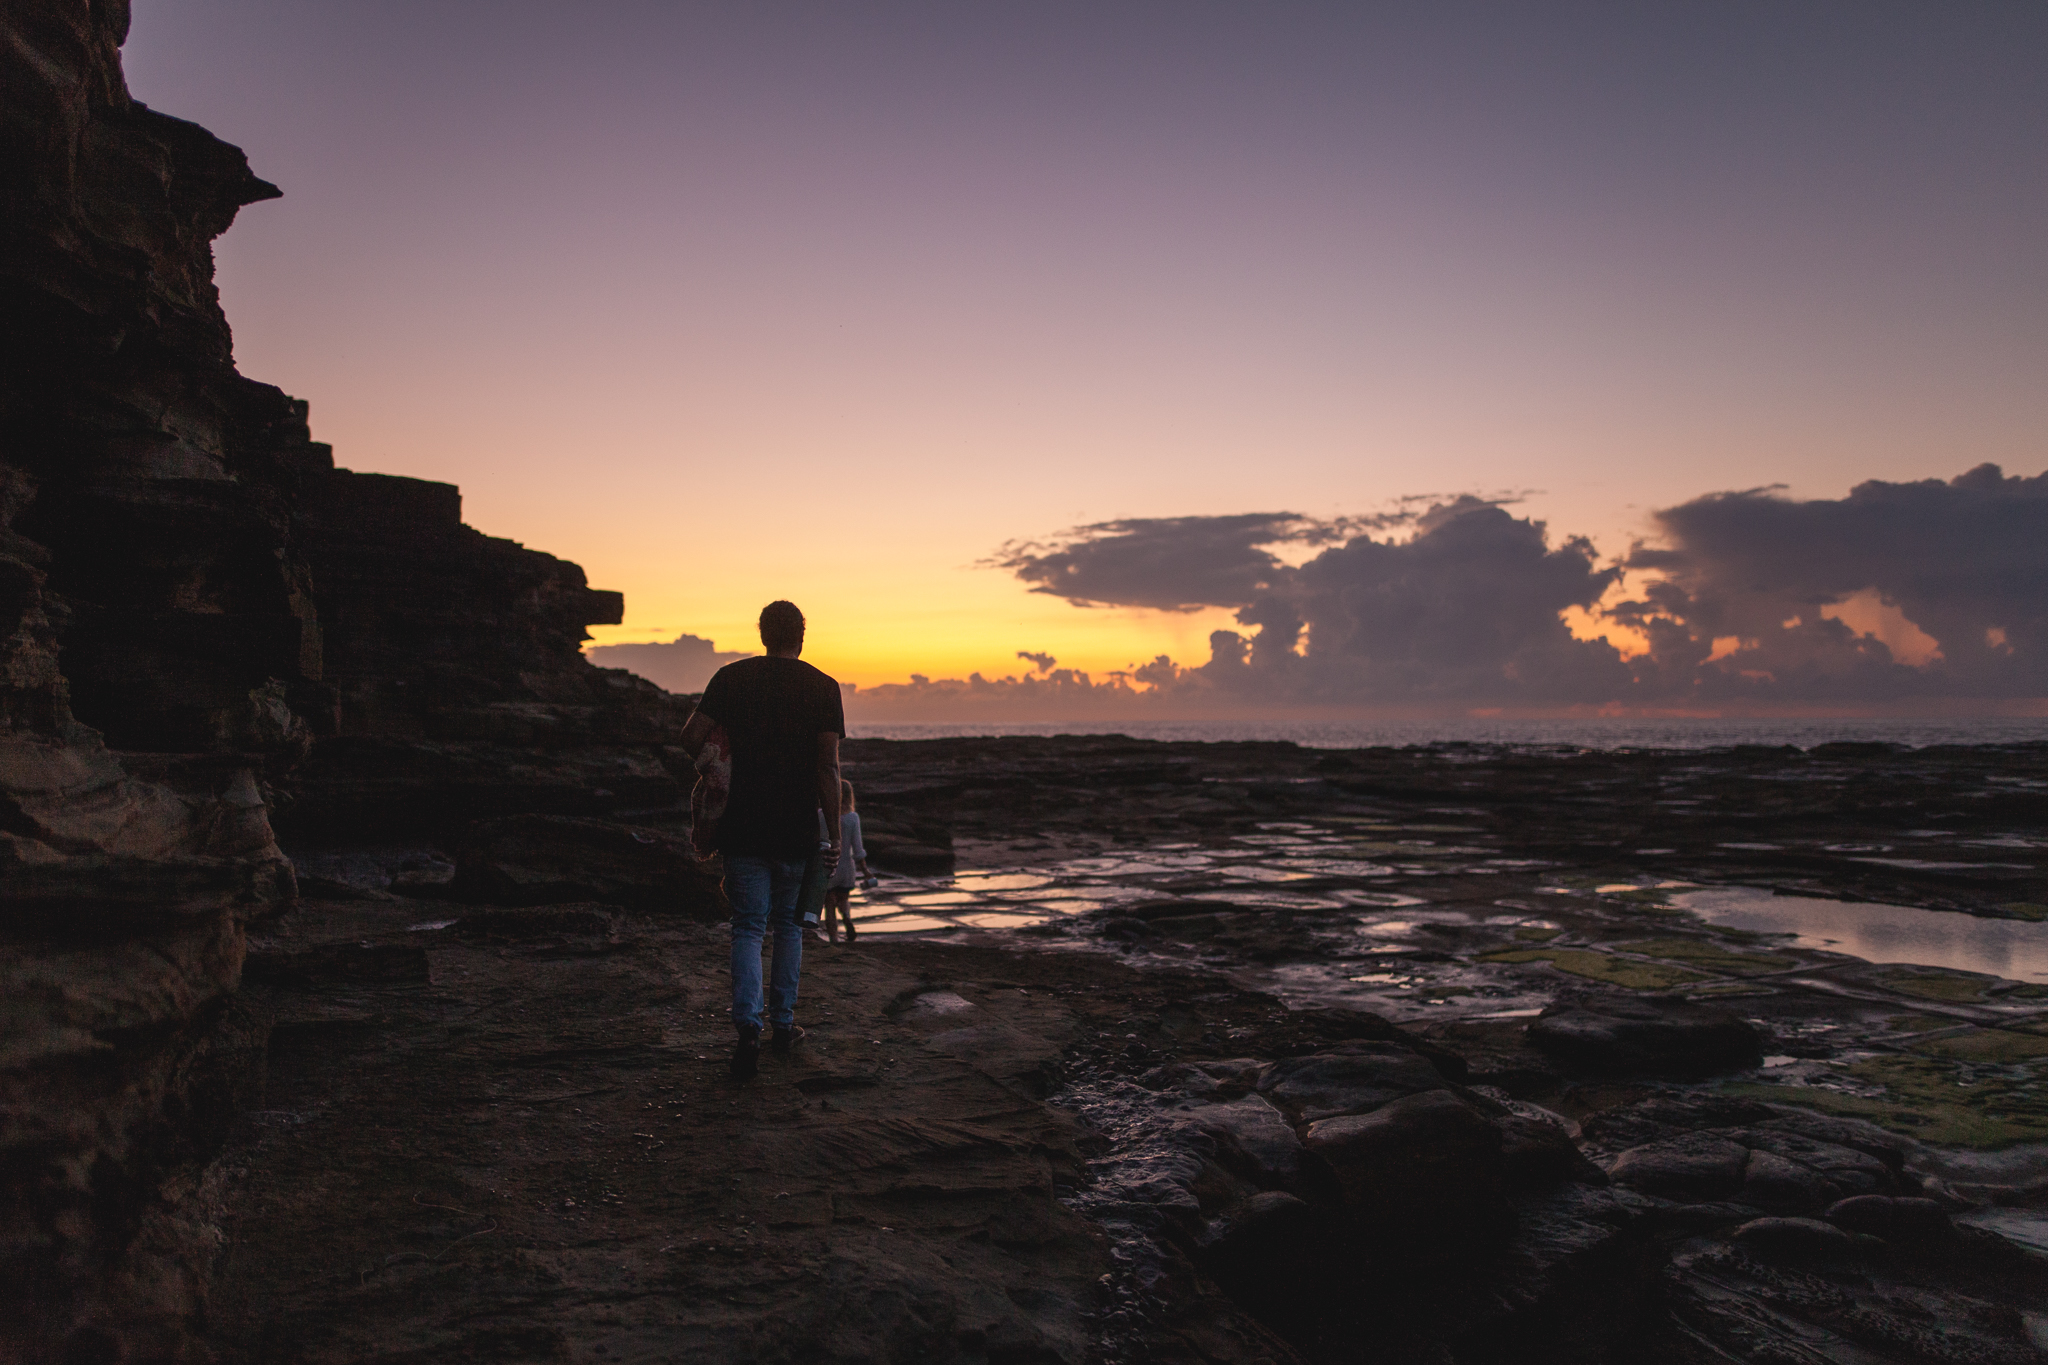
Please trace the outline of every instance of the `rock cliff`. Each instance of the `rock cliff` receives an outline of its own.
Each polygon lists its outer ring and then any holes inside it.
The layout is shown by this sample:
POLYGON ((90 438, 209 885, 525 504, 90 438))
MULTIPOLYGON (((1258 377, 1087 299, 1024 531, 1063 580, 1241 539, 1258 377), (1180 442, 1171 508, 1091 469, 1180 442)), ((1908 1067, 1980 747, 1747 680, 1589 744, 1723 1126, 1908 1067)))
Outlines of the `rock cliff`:
POLYGON ((272 833, 273 812, 311 840, 335 825, 542 811, 574 814, 676 792, 657 749, 681 725, 681 703, 647 683, 582 661, 583 626, 620 618, 619 595, 589 590, 578 567, 463 526, 454 487, 341 471, 308 430, 306 404, 238 374, 214 285, 211 244, 244 206, 279 195, 233 147, 128 95, 118 53, 129 23, 126 0, 12 0, 0 15, 0 745, 0 1359, 29 1361, 176 1358, 190 1350, 213 1243, 206 1163, 263 1077, 263 1034, 236 1005, 247 921, 295 897, 295 878, 272 833))
POLYGON ((325 446, 305 441, 296 454, 302 484, 293 508, 296 543, 310 570, 324 653, 322 692, 306 719, 319 738, 285 785, 281 822, 303 843, 346 837, 447 833, 475 818, 533 812, 577 817, 672 803, 685 793, 660 756, 687 721, 688 704, 624 670, 596 669, 580 653, 586 625, 620 621, 621 595, 589 589, 581 568, 506 540, 488 537, 460 522, 460 492, 450 485, 335 469, 325 446))

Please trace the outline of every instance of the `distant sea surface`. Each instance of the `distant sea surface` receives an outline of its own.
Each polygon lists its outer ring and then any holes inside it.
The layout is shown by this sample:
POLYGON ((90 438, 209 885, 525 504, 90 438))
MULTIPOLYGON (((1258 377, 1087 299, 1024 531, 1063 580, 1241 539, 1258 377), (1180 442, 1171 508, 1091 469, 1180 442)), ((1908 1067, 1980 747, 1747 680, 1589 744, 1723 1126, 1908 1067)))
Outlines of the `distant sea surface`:
POLYGON ((1029 736, 1115 734, 1160 741, 1288 741, 1314 748, 1404 747, 1445 743, 1573 749, 1709 749, 1744 744, 1810 748, 1830 742, 1887 742, 1911 747, 2048 742, 2048 718, 1961 720, 1868 719, 1592 719, 1560 720, 1457 719, 1429 721, 1343 722, 1172 722, 889 724, 850 723, 851 737, 913 740, 983 736, 1029 736))

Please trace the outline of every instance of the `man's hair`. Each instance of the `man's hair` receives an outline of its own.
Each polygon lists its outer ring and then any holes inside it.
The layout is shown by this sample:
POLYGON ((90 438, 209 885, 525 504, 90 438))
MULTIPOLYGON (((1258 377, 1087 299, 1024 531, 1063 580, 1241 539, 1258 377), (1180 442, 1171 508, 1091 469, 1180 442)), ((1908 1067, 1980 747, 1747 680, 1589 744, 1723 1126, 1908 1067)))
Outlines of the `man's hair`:
POLYGON ((785 600, 776 600, 762 609, 759 619, 759 631, 764 647, 770 651, 802 646, 805 630, 805 621, 802 613, 794 604, 785 600))

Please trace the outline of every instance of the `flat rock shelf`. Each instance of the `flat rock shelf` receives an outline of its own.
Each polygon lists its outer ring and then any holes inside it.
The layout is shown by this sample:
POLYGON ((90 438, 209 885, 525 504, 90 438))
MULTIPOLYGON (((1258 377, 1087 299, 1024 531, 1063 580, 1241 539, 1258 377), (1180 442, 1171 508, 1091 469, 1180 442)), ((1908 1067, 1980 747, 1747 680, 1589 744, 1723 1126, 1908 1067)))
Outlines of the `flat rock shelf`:
MULTIPOLYGON (((225 1235, 207 1342, 222 1359, 1338 1361, 1395 1361, 2040 1360, 2048 1279, 2048 991, 2026 946, 2039 931, 2041 748, 1601 754, 1452 749, 1341 752, 1088 738, 851 743, 846 747, 879 860, 898 839, 923 863, 856 899, 857 943, 807 945, 802 1046, 746 1087, 726 1083, 725 940, 700 870, 648 871, 620 898, 616 861, 567 857, 569 833, 604 848, 600 819, 562 823, 546 877, 518 881, 525 907, 494 906, 474 840, 330 846, 301 858, 315 894, 253 926, 245 1005, 270 1028, 269 1088, 214 1170, 225 1235), (2006 953, 2007 974, 1913 961, 1914 936, 1847 939, 1829 916, 1862 909, 1923 920, 1959 952, 2006 953), (1911 840, 1934 868, 1866 861, 1871 847, 1911 840), (1731 925, 1736 912, 1779 916, 1762 930, 1731 925)), ((647 848, 671 847, 686 816, 658 807, 616 817, 647 848)))

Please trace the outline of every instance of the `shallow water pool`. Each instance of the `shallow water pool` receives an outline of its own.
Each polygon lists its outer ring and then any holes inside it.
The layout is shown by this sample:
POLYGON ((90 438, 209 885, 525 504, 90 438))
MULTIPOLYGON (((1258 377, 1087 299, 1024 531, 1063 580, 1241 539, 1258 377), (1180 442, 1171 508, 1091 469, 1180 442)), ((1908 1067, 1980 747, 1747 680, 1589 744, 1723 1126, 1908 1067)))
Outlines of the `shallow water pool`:
POLYGON ((1790 934, 1796 946, 1842 953, 1876 963, 1900 963, 1980 973, 2029 982, 2048 982, 2048 922, 2010 921, 1876 903, 1854 903, 1807 897, 1776 895, 1765 889, 1717 886, 1674 894, 1673 903, 1714 925, 1767 934, 1790 934))
POLYGON ((1049 886, 1054 881, 1051 874, 1028 871, 979 871, 956 873, 951 880, 957 886, 979 892, 1029 892, 1049 886))

